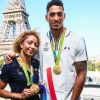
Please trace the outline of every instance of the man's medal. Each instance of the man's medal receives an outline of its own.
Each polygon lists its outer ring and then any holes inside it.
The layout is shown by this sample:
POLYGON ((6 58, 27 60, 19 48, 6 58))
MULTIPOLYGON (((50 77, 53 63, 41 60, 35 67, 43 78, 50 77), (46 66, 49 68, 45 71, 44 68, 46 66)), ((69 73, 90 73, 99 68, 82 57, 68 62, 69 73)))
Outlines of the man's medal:
POLYGON ((58 75, 59 74, 62 72, 62 68, 59 66, 54 66, 53 68, 53 72, 58 75))
POLYGON ((65 34, 65 32, 63 32, 60 38, 58 52, 58 56, 54 47, 54 43, 53 38, 51 32, 50 35, 50 41, 51 45, 54 58, 55 64, 55 66, 53 68, 53 72, 57 75, 61 73, 62 71, 62 69, 59 63, 60 61, 61 54, 61 50, 63 45, 65 34))

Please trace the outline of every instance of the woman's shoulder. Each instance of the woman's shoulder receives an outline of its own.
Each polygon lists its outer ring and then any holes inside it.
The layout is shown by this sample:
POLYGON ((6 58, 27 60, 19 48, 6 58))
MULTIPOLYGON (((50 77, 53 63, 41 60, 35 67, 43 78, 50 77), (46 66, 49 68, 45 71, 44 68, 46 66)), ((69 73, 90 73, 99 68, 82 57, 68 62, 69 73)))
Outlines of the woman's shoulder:
POLYGON ((17 61, 15 57, 12 62, 8 64, 6 63, 4 64, 2 68, 11 69, 9 68, 15 67, 18 62, 17 61))

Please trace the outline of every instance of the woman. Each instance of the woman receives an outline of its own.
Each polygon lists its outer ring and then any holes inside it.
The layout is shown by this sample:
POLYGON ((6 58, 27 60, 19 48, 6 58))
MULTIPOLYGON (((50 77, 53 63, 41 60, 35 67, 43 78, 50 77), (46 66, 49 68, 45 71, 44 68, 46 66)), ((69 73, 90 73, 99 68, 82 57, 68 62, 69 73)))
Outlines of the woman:
POLYGON ((19 55, 15 58, 11 64, 5 64, 2 69, 1 71, 0 78, 0 97, 7 98, 9 98, 13 100, 16 99, 20 100, 24 99, 31 100, 39 100, 39 96, 38 95, 39 89, 37 83, 38 85, 39 77, 38 72, 39 64, 38 60, 37 60, 31 57, 36 54, 39 46, 40 45, 40 41, 38 36, 36 32, 34 31, 28 31, 20 34, 16 39, 13 45, 13 49, 16 54, 18 54, 19 55), (4 90, 4 89, 8 83, 11 89, 11 92, 4 90), (36 84, 33 86, 33 90, 29 87, 34 83, 36 84), (34 92, 34 96, 33 94, 34 92))

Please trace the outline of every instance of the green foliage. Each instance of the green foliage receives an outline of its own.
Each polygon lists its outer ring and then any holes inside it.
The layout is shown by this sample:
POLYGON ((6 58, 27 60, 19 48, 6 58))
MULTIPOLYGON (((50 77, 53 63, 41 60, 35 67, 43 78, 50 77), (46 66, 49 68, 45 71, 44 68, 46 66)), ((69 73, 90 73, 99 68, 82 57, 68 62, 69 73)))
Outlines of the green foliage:
POLYGON ((95 64, 97 70, 100 71, 100 62, 99 62, 95 64))
POLYGON ((0 59, 0 69, 1 69, 4 63, 4 60, 2 59, 0 59))
POLYGON ((90 61, 88 61, 87 66, 88 71, 95 71, 95 64, 90 61))
POLYGON ((100 62, 96 63, 91 62, 93 61, 88 61, 87 67, 88 71, 100 71, 100 62))

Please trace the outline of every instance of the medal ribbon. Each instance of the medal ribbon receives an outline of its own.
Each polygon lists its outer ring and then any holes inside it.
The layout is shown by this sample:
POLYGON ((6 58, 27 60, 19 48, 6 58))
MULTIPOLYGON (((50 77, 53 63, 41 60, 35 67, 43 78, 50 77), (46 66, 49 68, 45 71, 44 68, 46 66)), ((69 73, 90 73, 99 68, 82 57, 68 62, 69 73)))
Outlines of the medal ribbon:
POLYGON ((53 37, 51 33, 50 34, 50 41, 53 54, 55 63, 56 63, 56 67, 59 67, 60 58, 61 54, 61 50, 63 45, 65 34, 65 32, 63 32, 60 39, 58 51, 58 55, 57 56, 56 51, 54 47, 53 37))
POLYGON ((41 84, 38 85, 40 89, 41 88, 43 91, 43 93, 42 100, 47 100, 47 97, 46 88, 41 84))
MULTIPOLYGON (((50 36, 50 42, 53 54, 55 63, 57 68, 58 67, 59 67, 60 58, 61 54, 61 51, 63 44, 65 36, 65 32, 62 33, 59 43, 58 54, 57 56, 56 51, 54 47, 53 37, 51 33, 49 34, 50 36)), ((57 100, 57 99, 54 87, 52 76, 51 68, 49 68, 51 67, 47 68, 47 78, 49 90, 50 90, 51 100, 57 100)))
POLYGON ((47 68, 47 79, 50 92, 51 98, 51 100, 57 100, 57 99, 54 88, 52 77, 51 68, 49 68, 51 67, 47 68))
POLYGON ((22 67, 23 70, 27 81, 27 86, 30 86, 33 82, 33 78, 34 74, 33 71, 33 67, 31 65, 30 70, 30 76, 29 76, 24 63, 20 57, 18 58, 17 59, 19 63, 22 67))

